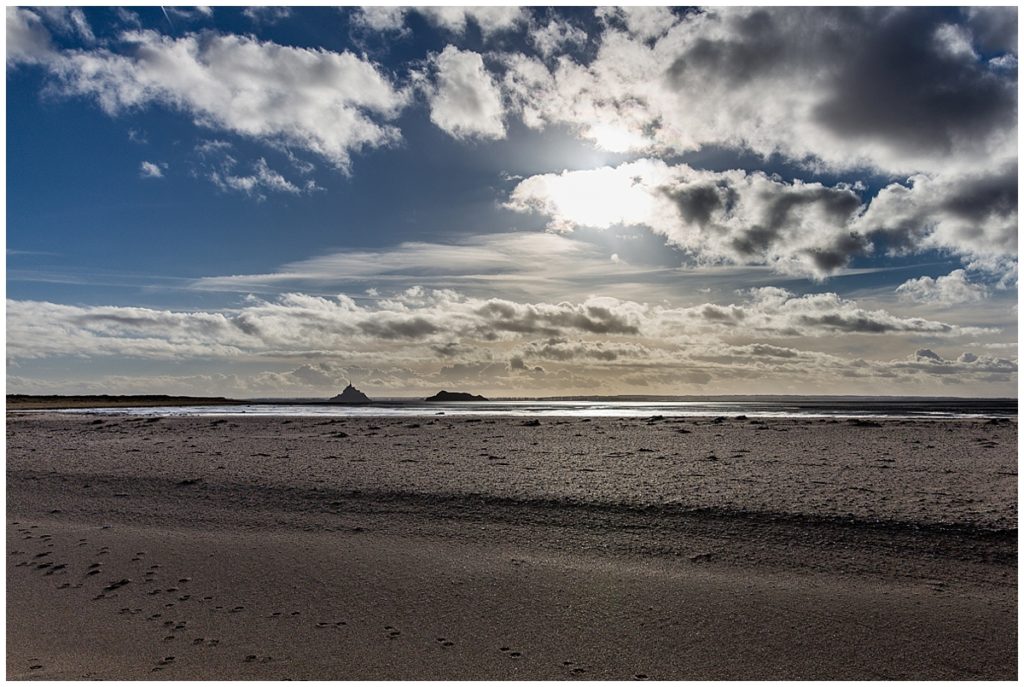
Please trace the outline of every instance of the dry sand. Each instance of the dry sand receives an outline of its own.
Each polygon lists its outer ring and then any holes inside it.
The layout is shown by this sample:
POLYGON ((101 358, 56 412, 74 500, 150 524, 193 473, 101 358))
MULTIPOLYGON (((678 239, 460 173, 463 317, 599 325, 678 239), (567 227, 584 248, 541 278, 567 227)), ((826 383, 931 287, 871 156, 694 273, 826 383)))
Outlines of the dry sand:
POLYGON ((864 426, 841 420, 547 420, 529 427, 520 419, 135 418, 8 413, 7 671, 10 678, 632 679, 803 678, 1015 678, 1017 674, 1017 423, 883 420, 864 426))

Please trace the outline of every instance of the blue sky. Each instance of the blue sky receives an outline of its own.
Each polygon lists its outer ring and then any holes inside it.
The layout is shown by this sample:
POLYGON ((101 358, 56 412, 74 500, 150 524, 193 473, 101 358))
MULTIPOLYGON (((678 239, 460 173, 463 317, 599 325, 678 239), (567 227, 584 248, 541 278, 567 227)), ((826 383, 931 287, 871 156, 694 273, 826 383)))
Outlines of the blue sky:
POLYGON ((146 8, 126 9, 8 8, 7 101, 7 391, 43 393, 182 393, 242 396, 324 396, 351 380, 373 396, 419 395, 452 386, 499 396, 562 394, 870 393, 1016 395, 1017 51, 1016 9, 823 9, 511 8, 146 8))

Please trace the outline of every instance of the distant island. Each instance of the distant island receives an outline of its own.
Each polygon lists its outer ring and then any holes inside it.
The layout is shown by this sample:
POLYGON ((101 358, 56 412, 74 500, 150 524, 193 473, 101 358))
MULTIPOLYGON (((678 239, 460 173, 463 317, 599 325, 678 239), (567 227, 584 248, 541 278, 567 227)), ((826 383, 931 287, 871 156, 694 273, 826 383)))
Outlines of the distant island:
POLYGON ((464 392, 450 392, 443 390, 433 396, 425 399, 426 402, 444 402, 467 401, 488 401, 485 397, 464 392))
POLYGON ((342 392, 329 400, 333 403, 368 403, 372 400, 362 392, 349 383, 342 392))

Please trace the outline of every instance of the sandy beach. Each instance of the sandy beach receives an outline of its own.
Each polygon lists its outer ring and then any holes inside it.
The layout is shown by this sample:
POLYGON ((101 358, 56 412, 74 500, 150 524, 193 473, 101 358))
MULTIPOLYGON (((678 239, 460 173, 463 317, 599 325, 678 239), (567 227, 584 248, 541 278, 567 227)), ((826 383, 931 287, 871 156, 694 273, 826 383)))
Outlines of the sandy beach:
POLYGON ((536 426, 518 418, 159 418, 9 412, 7 418, 7 673, 10 678, 67 679, 773 679, 1014 679, 1017 674, 1017 421, 679 418, 663 419, 544 419, 536 426))

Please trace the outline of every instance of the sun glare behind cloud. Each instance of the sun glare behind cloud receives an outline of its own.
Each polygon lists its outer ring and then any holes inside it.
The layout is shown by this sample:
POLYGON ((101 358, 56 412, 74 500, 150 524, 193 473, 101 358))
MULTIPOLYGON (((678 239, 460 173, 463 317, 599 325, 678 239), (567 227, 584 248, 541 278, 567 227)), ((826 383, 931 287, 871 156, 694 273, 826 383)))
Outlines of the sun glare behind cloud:
POLYGON ((622 126, 607 124, 596 124, 587 128, 583 137, 594 141, 596 146, 606 151, 614 153, 623 153, 632 152, 644 149, 650 143, 646 137, 622 126))
POLYGON ((617 225, 650 224, 657 209, 657 202, 650 192, 651 181, 659 176, 659 164, 646 161, 635 163, 617 168, 607 167, 570 173, 540 175, 524 180, 515 190, 509 206, 519 209, 532 209, 551 216, 550 228, 566 232, 574 226, 605 228, 617 225), (628 169, 636 173, 623 173, 628 169))

